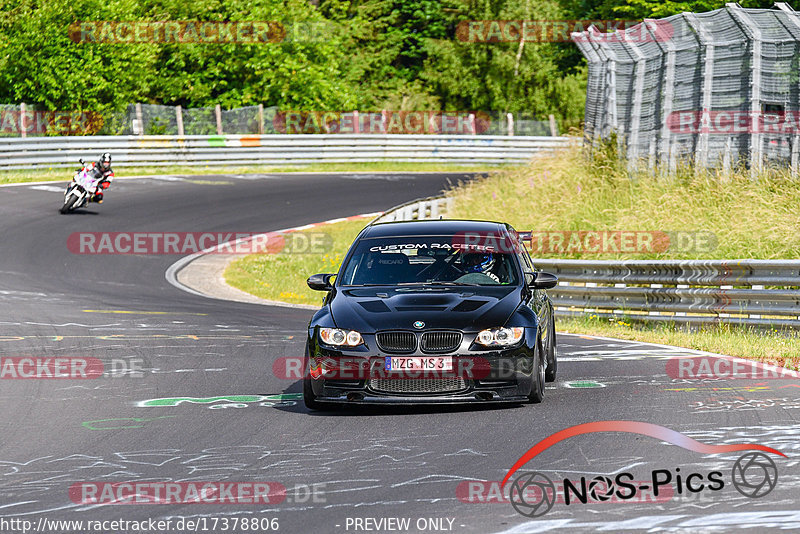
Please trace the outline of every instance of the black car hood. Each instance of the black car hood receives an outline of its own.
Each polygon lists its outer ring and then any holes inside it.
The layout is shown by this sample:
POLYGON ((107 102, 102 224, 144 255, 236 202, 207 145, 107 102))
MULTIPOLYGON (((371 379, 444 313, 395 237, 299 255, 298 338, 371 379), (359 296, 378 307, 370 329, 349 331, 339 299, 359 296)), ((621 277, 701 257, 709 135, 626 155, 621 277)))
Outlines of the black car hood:
POLYGON ((425 329, 438 328, 468 331, 478 331, 486 328, 503 326, 521 302, 521 289, 517 286, 443 287, 399 287, 340 288, 329 304, 336 327, 368 333, 390 329, 414 330, 414 322, 423 321, 425 329))

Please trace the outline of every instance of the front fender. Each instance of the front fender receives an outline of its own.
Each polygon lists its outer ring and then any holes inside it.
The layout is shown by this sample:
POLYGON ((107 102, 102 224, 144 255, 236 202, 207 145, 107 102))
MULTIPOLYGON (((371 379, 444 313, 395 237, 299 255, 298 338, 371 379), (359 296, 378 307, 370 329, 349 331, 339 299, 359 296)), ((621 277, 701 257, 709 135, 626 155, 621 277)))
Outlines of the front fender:
POLYGON ((538 331, 540 319, 532 309, 524 305, 520 305, 510 317, 505 326, 510 327, 515 327, 536 328, 538 331))
POLYGON ((308 338, 313 340, 316 327, 320 327, 335 328, 336 326, 334 323, 333 318, 330 311, 330 307, 326 304, 312 316, 308 326, 308 338))

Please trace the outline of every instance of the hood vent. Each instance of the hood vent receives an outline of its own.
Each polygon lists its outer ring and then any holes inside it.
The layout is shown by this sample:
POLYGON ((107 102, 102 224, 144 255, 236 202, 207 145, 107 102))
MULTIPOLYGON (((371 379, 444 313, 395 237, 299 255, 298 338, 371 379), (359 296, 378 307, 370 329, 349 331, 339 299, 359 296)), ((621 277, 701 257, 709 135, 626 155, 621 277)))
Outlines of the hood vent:
POLYGON ((363 301, 359 303, 365 310, 370 312, 377 313, 389 312, 391 311, 382 300, 373 300, 371 301, 363 301))
POLYGON ((454 312, 471 312, 476 310, 482 306, 487 303, 487 301, 479 300, 464 300, 457 305, 453 309, 454 312))
POLYGON ((422 312, 439 311, 445 311, 448 309, 447 306, 397 306, 396 309, 397 311, 402 312, 418 311, 422 312))

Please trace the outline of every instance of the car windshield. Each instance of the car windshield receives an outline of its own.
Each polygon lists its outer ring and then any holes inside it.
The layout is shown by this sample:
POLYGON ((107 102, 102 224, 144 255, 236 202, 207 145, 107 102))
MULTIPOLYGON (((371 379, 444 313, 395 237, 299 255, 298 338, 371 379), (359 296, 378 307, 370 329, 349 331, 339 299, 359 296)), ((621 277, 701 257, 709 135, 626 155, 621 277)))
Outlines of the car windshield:
POLYGON ((376 238, 361 239, 342 272, 341 285, 397 285, 406 284, 483 285, 516 284, 518 279, 518 269, 515 263, 515 255, 498 244, 496 239, 491 243, 467 243, 458 236, 408 236, 406 237, 376 238))

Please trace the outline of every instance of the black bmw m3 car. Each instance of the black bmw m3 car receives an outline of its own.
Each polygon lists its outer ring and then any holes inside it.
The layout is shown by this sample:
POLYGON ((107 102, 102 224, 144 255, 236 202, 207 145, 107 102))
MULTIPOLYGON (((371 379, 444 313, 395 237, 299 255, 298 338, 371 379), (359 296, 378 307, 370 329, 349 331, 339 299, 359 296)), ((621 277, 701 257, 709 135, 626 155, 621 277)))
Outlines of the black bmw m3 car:
POLYGON ((398 404, 446 403, 542 402, 546 382, 555 380, 557 361, 553 305, 545 291, 558 283, 554 275, 536 270, 517 232, 508 224, 480 221, 438 220, 371 224, 354 241, 337 274, 315 274, 307 280, 312 289, 328 292, 322 308, 315 313, 309 325, 303 393, 306 406, 316 410, 343 404, 393 403, 398 404))

